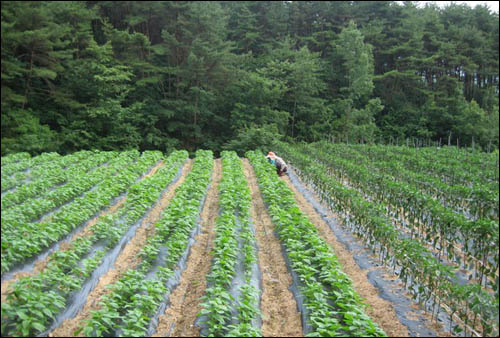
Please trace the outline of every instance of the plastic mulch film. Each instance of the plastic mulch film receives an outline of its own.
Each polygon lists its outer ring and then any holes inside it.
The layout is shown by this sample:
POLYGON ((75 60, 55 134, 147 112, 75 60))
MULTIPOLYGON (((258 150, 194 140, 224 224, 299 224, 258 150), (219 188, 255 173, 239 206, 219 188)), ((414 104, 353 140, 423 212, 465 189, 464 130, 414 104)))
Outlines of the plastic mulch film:
MULTIPOLYGON (((249 280, 248 281, 245 275, 246 273, 243 261, 244 259, 243 252, 244 240, 241 235, 244 226, 239 218, 237 213, 235 213, 235 219, 236 227, 235 231, 238 244, 237 260, 235 266, 234 276, 231 283, 231 287, 228 291, 234 299, 230 302, 232 318, 230 322, 226 323, 226 326, 240 324, 237 318, 238 314, 238 308, 240 304, 241 286, 250 285, 258 292, 257 306, 260 308, 262 289, 262 279, 257 259, 248 267, 251 271, 249 280)), ((208 336, 207 316, 202 315, 195 320, 195 325, 201 329, 200 334, 202 336, 208 336)), ((252 326, 260 330, 262 326, 262 319, 260 315, 252 318, 252 326)), ((249 227, 248 231, 252 233, 255 239, 255 227, 250 217, 249 220, 249 227)), ((257 257, 258 247, 254 240, 251 245, 253 246, 255 257, 257 257)), ((209 281, 207 284, 207 288, 213 287, 213 283, 209 281)), ((221 210, 219 210, 219 215, 221 215, 221 210)))
MULTIPOLYGON (((195 238, 201 231, 201 216, 198 216, 195 227, 191 231, 186 249, 177 264, 172 276, 166 281, 165 285, 168 290, 165 295, 156 312, 151 319, 146 335, 151 336, 155 333, 158 325, 159 318, 165 311, 169 303, 170 295, 173 291, 180 283, 182 275, 187 266, 187 263, 190 253, 192 247, 195 243, 195 238)), ((207 192, 203 198, 198 209, 200 215, 206 203, 207 192)), ((146 280, 154 277, 158 266, 158 263, 147 275, 146 280)), ((164 251, 163 259, 169 254, 162 248, 160 252, 164 251)), ((210 183, 207 188, 206 192, 210 191, 212 183, 210 183)), ((171 329, 175 329, 173 325, 171 329)))
MULTIPOLYGON (((356 253, 352 256, 361 269, 366 270, 371 269, 367 276, 370 283, 376 287, 379 293, 380 297, 392 303, 398 318, 403 325, 407 326, 411 336, 436 336, 439 334, 430 328, 430 324, 426 318, 422 316, 422 311, 413 309, 415 303, 404 294, 404 290, 396 285, 397 281, 384 279, 384 275, 381 271, 372 269, 381 265, 378 261, 370 256, 371 249, 362 244, 347 230, 343 228, 335 217, 332 217, 328 210, 314 197, 312 191, 301 183, 295 173, 299 171, 294 168, 289 168, 288 174, 291 182, 296 188, 307 200, 314 208, 328 226, 339 242, 343 244, 347 250, 356 253)), ((448 325, 448 320, 444 311, 439 314, 439 321, 448 325)), ((343 216, 346 222, 350 222, 348 215, 343 216)))
MULTIPOLYGON (((97 285, 101 277, 108 272, 113 265, 125 246, 135 235, 137 229, 142 223, 145 218, 154 207, 153 204, 135 224, 131 226, 121 238, 119 242, 111 249, 107 251, 103 258, 101 263, 84 282, 79 290, 70 293, 66 308, 57 314, 55 319, 49 329, 39 334, 38 337, 42 337, 46 336, 52 331, 60 326, 65 320, 73 318, 79 313, 87 301, 88 296, 97 285)), ((168 192, 171 186, 177 182, 181 176, 183 167, 185 166, 185 161, 180 167, 176 175, 166 187, 162 191, 160 196, 168 192)), ((100 240, 93 244, 87 257, 90 257, 106 247, 106 243, 100 240)), ((116 224, 123 224, 126 212, 116 220, 116 224)))

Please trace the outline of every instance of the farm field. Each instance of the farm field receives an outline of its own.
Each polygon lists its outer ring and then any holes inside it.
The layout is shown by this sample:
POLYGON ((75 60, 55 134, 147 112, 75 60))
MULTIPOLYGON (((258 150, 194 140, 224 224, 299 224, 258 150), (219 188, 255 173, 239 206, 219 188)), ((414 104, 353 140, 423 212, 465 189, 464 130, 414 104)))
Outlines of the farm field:
POLYGON ((498 336, 499 293, 498 155, 445 147, 440 149, 320 143, 310 144, 277 144, 275 152, 291 165, 288 175, 279 178, 261 151, 249 151, 241 159, 235 152, 223 151, 219 159, 209 150, 197 150, 192 160, 184 149, 166 155, 158 151, 126 151, 120 152, 82 151, 64 157, 51 152, 34 157, 24 152, 2 158, 2 252, 2 336, 341 336, 498 336))

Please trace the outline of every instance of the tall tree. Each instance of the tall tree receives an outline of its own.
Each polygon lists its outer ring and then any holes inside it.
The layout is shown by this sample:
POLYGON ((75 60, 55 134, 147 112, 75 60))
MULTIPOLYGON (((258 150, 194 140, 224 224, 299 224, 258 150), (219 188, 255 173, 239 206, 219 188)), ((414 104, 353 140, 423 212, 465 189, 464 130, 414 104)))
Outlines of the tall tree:
POLYGON ((215 100, 218 95, 232 78, 227 66, 231 61, 230 49, 231 45, 226 39, 227 18, 219 3, 213 2, 196 2, 192 3, 168 3, 167 13, 171 16, 168 25, 163 29, 162 36, 164 41, 157 50, 166 53, 161 65, 166 66, 169 98, 166 102, 166 108, 174 113, 167 129, 171 135, 179 139, 184 139, 186 146, 195 148, 204 142, 204 133, 212 132, 210 128, 210 123, 214 118, 215 100))
POLYGON ((364 42, 364 38, 362 34, 357 28, 354 22, 350 21, 348 25, 339 35, 337 40, 333 42, 334 50, 331 70, 333 78, 337 80, 333 83, 334 89, 337 94, 337 106, 336 110, 339 115, 339 119, 335 125, 336 132, 346 139, 369 140, 373 139, 376 128, 374 121, 374 115, 378 113, 382 108, 381 104, 379 99, 371 99, 374 86, 373 82, 374 70, 373 62, 372 47, 364 42))
POLYGON ((222 5, 228 16, 228 40, 235 42, 235 53, 239 54, 252 52, 254 54, 258 54, 261 41, 261 33, 258 24, 258 14, 252 10, 252 1, 235 1, 233 2, 223 2, 222 5))
POLYGON ((318 132, 314 133, 312 129, 320 121, 324 121, 328 112, 326 100, 321 98, 326 86, 321 76, 323 67, 319 57, 319 53, 311 53, 306 46, 294 51, 294 40, 286 39, 280 44, 280 48, 274 51, 271 59, 265 68, 267 73, 273 79, 282 81, 286 89, 282 100, 282 104, 286 111, 290 112, 290 119, 289 134, 291 138, 296 138, 308 140, 317 135, 318 132), (297 125, 302 126, 297 129, 297 125))
POLYGON ((55 133, 44 124, 51 121, 46 112, 39 108, 39 103, 56 97, 57 77, 64 73, 66 62, 71 59, 78 46, 80 35, 72 36, 73 30, 70 21, 58 19, 58 14, 64 12, 67 7, 76 8, 70 4, 64 4, 58 8, 56 4, 51 2, 14 2, 8 1, 2 3, 2 152, 25 147, 35 152, 53 150, 57 148, 55 133), (29 146, 28 141, 35 143, 29 146))
POLYGON ((174 147, 219 149, 256 144, 259 137, 267 144, 285 135, 291 140, 313 140, 332 134, 351 140, 370 141, 379 133, 386 138, 420 137, 438 139, 452 134, 466 143, 473 140, 482 146, 497 145, 498 97, 499 76, 498 69, 499 42, 498 15, 482 5, 474 7, 454 4, 441 8, 432 3, 420 8, 413 1, 340 1, 336 2, 286 1, 200 2, 164 1, 5 1, 1 3, 2 75, 2 153, 25 149, 35 152, 51 150, 66 152, 93 147, 108 149, 133 147, 168 151, 174 147))

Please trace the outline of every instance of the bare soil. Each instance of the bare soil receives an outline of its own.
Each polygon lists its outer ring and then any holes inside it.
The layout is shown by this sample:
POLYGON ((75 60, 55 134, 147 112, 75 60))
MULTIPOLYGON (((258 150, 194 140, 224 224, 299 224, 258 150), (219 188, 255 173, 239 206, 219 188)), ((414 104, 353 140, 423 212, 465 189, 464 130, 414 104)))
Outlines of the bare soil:
MULTIPOLYGON (((292 278, 287 268, 282 252, 280 242, 274 233, 274 226, 264 204, 253 168, 247 159, 242 159, 244 170, 252 195, 251 217, 255 225, 258 249, 258 261, 262 279, 261 311, 262 315, 262 332, 264 337, 298 337, 303 336, 301 316, 295 299, 291 291, 292 278)), ((189 337, 200 336, 200 329, 194 324, 198 314, 201 310, 201 297, 205 294, 206 284, 206 277, 210 269, 215 236, 215 226, 219 205, 218 198, 222 169, 221 159, 215 160, 211 185, 201 215, 201 232, 196 237, 179 285, 174 289, 169 298, 169 306, 160 318, 155 336, 178 336, 189 337)), ((408 328, 399 321, 392 303, 380 297, 377 288, 368 280, 368 273, 376 269, 386 270, 382 267, 376 267, 366 270, 361 269, 353 259, 356 252, 350 251, 339 241, 321 216, 300 192, 295 187, 287 176, 281 177, 293 192, 299 208, 317 228, 320 235, 332 248, 347 275, 351 278, 354 288, 368 306, 366 312, 389 336, 398 337, 409 336, 408 328)), ((175 189, 183 183, 194 161, 190 160, 183 168, 181 177, 153 207, 141 224, 132 240, 128 243, 119 256, 112 269, 102 276, 97 286, 89 295, 86 304, 77 316, 62 323, 60 327, 50 333, 51 337, 69 337, 90 318, 90 311, 98 309, 101 297, 109 292, 106 286, 117 281, 130 268, 136 267, 141 262, 137 255, 149 237, 154 235, 154 225, 175 194, 175 189)), ((1 284, 1 296, 3 302, 11 284, 23 276, 33 275, 43 270, 47 264, 50 257, 37 263, 33 272, 16 274, 14 278, 1 284)), ((90 227, 104 215, 115 212, 126 202, 126 196, 88 222, 87 227, 73 237, 72 241, 79 237, 90 235, 90 227)), ((153 176, 164 163, 160 162, 152 168, 143 178, 153 176)), ((61 244, 60 250, 68 250, 70 243, 61 244)), ((435 324, 440 336, 451 336, 445 333, 435 324)), ((334 213, 330 214, 340 220, 334 213)))
POLYGON ((366 312, 372 319, 376 323, 385 331, 388 336, 397 337, 402 337, 409 336, 408 328, 399 321, 391 302, 385 300, 380 297, 376 288, 370 282, 367 275, 368 271, 360 268, 354 260, 353 253, 348 250, 341 244, 325 222, 310 203, 306 199, 295 187, 291 182, 288 176, 283 176, 282 178, 293 192, 298 205, 301 211, 308 216, 309 220, 316 226, 320 235, 332 248, 343 268, 343 271, 352 279, 354 290, 364 299, 364 303, 368 305, 366 312))
POLYGON ((168 205, 170 201, 175 195, 175 189, 183 183, 187 174, 191 169, 193 160, 189 160, 189 162, 183 167, 181 175, 177 182, 172 185, 168 190, 154 206, 143 220, 141 224, 138 228, 135 235, 132 239, 125 247, 118 257, 113 267, 104 275, 100 279, 95 289, 89 295, 86 303, 80 312, 74 318, 64 321, 60 326, 48 335, 52 337, 68 337, 75 336, 73 332, 84 325, 86 320, 90 319, 91 316, 90 311, 98 309, 101 297, 108 293, 107 285, 117 282, 127 270, 138 266, 140 262, 138 255, 139 251, 145 246, 147 238, 154 235, 154 228, 153 224, 159 220, 162 212, 168 205))
POLYGON ((252 195, 251 217, 255 225, 258 249, 258 259, 262 280, 263 287, 261 301, 262 323, 262 334, 266 337, 298 337, 303 336, 302 324, 296 301, 290 289, 292 282, 292 278, 287 269, 281 250, 280 242, 274 234, 274 226, 264 204, 253 168, 247 159, 243 159, 244 170, 252 195))
MULTIPOLYGON (((414 304, 410 307, 416 312, 407 311, 404 316, 409 320, 414 320, 418 319, 422 323, 420 327, 425 327, 435 332, 440 337, 449 337, 453 335, 449 331, 445 331, 445 327, 434 319, 432 319, 431 314, 416 304, 414 304)), ((396 281, 399 277, 392 272, 391 269, 385 266, 378 267, 366 270, 366 274, 375 269, 381 270, 385 272, 383 275, 385 280, 396 281)), ((406 290, 404 285, 401 281, 397 281, 396 286, 399 293, 401 290, 407 299, 412 299, 412 295, 406 290)), ((309 189, 316 198, 317 202, 321 199, 314 192, 313 188, 307 184, 301 183, 309 189)), ((402 208, 399 209, 400 216, 404 221, 408 222, 405 216, 402 208)), ((330 211, 328 216, 332 216, 341 222, 341 217, 330 211)), ((398 221, 399 230, 408 232, 408 229, 406 228, 398 221)), ((345 178, 343 184, 353 189, 351 183, 345 178)), ((378 259, 372 252, 370 255, 373 259, 378 259)), ((288 177, 285 178, 289 183, 293 185, 288 177)), ((430 245, 426 245, 431 250, 435 250, 430 245)), ((323 205, 325 210, 329 210, 329 208, 323 205)), ((419 332, 414 333, 421 336, 419 332)), ((392 208, 395 208, 391 205, 388 205, 392 208)), ((427 243, 420 242, 424 245, 427 243)), ((351 253, 356 254, 356 251, 351 253)), ((296 178, 300 181, 299 177, 296 178)), ((456 314, 454 318, 457 318, 456 314)))
POLYGON ((194 325, 197 315, 201 310, 201 297, 204 295, 206 287, 206 277, 210 269, 212 256, 211 252, 214 246, 215 232, 215 221, 217 217, 219 208, 218 197, 219 190, 218 188, 222 175, 221 160, 217 159, 215 162, 211 186, 207 194, 204 206, 201 213, 201 232, 195 237, 195 243, 192 247, 186 264, 186 268, 182 274, 180 283, 171 294, 169 298, 170 305, 159 319, 159 323, 154 337, 168 337, 172 336, 181 337, 191 337, 200 336, 200 329, 194 325))
MULTIPOLYGON (((70 241, 61 243, 57 251, 62 252, 66 251, 71 248, 72 244, 77 238, 90 236, 92 233, 90 229, 94 225, 104 216, 114 213, 123 206, 127 199, 126 195, 107 208, 89 220, 84 228, 79 232, 73 235, 70 241)), ((20 272, 14 275, 12 279, 6 281, 1 284, 1 299, 3 303, 6 299, 6 295, 11 292, 10 286, 22 277, 34 276, 44 270, 52 257, 52 253, 46 258, 35 263, 34 268, 31 272, 20 272)), ((139 180, 142 180, 155 174, 158 170, 164 166, 164 162, 161 161, 156 164, 151 169, 145 176, 139 180)))

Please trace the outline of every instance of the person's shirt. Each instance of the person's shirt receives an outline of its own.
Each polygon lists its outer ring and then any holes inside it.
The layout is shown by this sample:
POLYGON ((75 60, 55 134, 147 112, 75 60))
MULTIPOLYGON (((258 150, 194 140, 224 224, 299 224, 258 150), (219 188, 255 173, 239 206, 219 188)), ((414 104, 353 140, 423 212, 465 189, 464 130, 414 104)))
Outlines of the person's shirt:
POLYGON ((274 166, 275 164, 275 160, 273 158, 269 157, 267 157, 269 163, 273 164, 274 166))
POLYGON ((282 169, 286 168, 287 166, 283 159, 277 156, 275 157, 276 165, 278 166, 282 169))

